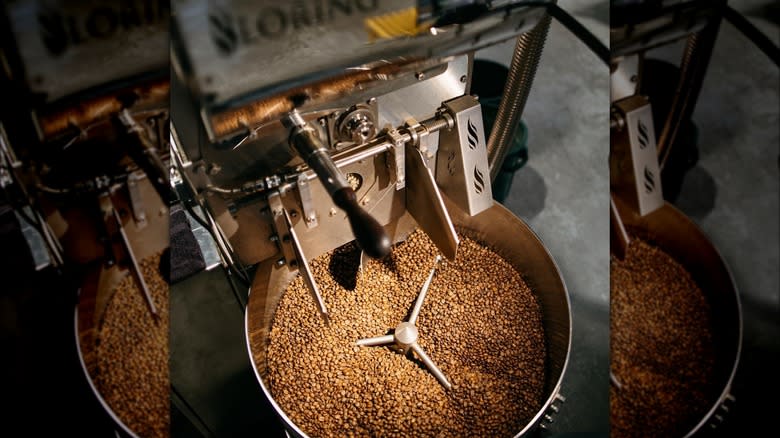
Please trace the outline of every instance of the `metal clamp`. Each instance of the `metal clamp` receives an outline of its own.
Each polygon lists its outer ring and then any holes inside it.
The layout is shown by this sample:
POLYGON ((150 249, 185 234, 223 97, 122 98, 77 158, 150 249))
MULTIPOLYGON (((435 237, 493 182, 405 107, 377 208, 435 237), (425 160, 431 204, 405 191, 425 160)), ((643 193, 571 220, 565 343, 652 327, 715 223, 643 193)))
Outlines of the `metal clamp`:
POLYGON ((404 188, 406 184, 405 165, 405 145, 406 141, 401 133, 394 129, 391 129, 386 132, 387 138, 392 146, 393 151, 394 171, 396 183, 396 190, 400 190, 404 188))
POLYGON ((307 228, 313 228, 317 226, 318 222, 316 212, 314 208, 314 203, 312 198, 310 185, 307 176, 303 173, 298 175, 296 184, 301 203, 301 205, 304 217, 304 222, 307 228))
POLYGON ((635 95, 615 103, 612 117, 615 122, 611 140, 610 175, 612 190, 642 216, 649 214, 662 206, 664 202, 661 184, 660 172, 651 105, 645 96, 635 95), (621 125, 626 127, 620 130, 621 125))
POLYGON ((145 177, 143 172, 133 172, 128 175, 127 180, 127 186, 130 204, 135 222, 138 229, 144 228, 147 224, 146 215, 141 192, 137 183, 145 177))
POLYGON ((295 254, 290 241, 290 229, 293 224, 288 225, 285 216, 286 212, 281 199, 281 193, 278 191, 274 191, 267 197, 269 211, 276 235, 271 238, 277 242, 283 257, 277 261, 280 264, 289 264, 295 260, 295 254))

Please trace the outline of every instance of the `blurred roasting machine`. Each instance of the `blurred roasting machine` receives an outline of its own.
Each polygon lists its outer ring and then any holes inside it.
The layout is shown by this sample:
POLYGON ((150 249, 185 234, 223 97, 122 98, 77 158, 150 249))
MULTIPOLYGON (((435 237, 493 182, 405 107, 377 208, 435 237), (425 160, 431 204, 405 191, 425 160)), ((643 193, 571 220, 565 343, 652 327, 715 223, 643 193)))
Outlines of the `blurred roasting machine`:
POLYGON ((96 347, 99 325, 117 284, 130 274, 152 316, 158 319, 158 310, 138 264, 150 255, 164 251, 168 240, 168 203, 170 199, 168 130, 169 74, 168 37, 169 9, 167 1, 141 1, 125 3, 84 1, 11 1, 3 3, 4 34, 2 50, 3 72, 3 116, 0 128, 0 185, 15 214, 37 271, 54 268, 63 276, 57 287, 68 289, 71 278, 77 278, 73 291, 78 290, 74 329, 79 356, 89 385, 121 436, 137 436, 109 406, 96 385, 98 369, 96 347))
MULTIPOLYGON (((268 398, 273 401, 266 382, 265 348, 272 318, 287 284, 300 272, 323 318, 329 316, 308 261, 355 239, 364 257, 382 258, 419 226, 430 238, 444 258, 455 259, 459 241, 456 226, 475 231, 500 250, 539 292, 548 349, 544 405, 518 435, 549 425, 562 397, 559 392, 570 350, 571 328, 568 294, 553 259, 529 227, 492 199, 491 182, 499 169, 525 105, 550 21, 546 7, 555 2, 490 1, 316 0, 298 2, 177 0, 172 3, 172 183, 182 202, 182 216, 199 231, 203 262, 190 265, 172 260, 173 277, 186 277, 198 269, 220 266, 252 290, 246 303, 243 291, 234 291, 245 310, 247 346, 259 383, 268 398), (484 133, 479 97, 469 94, 474 51, 515 37, 517 41, 502 102, 493 133, 484 133)), ((305 435, 276 404, 272 403, 290 434, 305 435)))
MULTIPOLYGON (((615 1, 611 10, 611 57, 610 64, 611 104, 610 188, 611 254, 623 260, 634 237, 649 239, 685 267, 702 290, 711 312, 715 353, 715 369, 712 383, 716 394, 706 406, 696 407, 702 414, 684 435, 691 436, 710 433, 721 426, 735 400, 732 390, 742 344, 742 316, 737 288, 727 266, 713 244, 695 223, 671 204, 695 151, 695 135, 690 135, 692 116, 722 21, 729 21, 777 64, 779 59, 777 47, 724 1, 615 1), (659 62, 652 59, 651 49, 681 43, 683 48, 673 79, 658 67, 659 62)), ((611 383, 618 391, 622 391, 621 377, 610 373, 611 383)))

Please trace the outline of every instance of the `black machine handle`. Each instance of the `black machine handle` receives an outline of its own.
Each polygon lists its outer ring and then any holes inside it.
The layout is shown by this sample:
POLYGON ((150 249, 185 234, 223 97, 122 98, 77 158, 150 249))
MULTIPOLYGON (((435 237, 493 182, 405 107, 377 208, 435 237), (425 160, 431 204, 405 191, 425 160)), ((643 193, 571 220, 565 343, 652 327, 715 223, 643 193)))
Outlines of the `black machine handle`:
POLYGON ((365 210, 359 206, 354 190, 350 187, 346 187, 338 190, 331 194, 334 203, 340 208, 346 212, 351 227, 360 248, 368 255, 373 258, 384 258, 390 251, 390 240, 384 228, 380 225, 378 221, 365 210))
POLYGON ((391 247, 391 242, 385 230, 378 221, 359 205, 355 192, 335 165, 329 155, 326 148, 312 127, 308 126, 301 116, 296 111, 283 120, 284 125, 291 129, 290 144, 309 166, 313 169, 331 197, 335 205, 346 212, 353 233, 360 248, 368 255, 373 258, 383 258, 389 254, 391 247))
POLYGON ((171 196, 171 190, 169 170, 163 161, 160 152, 144 130, 133 118, 126 109, 113 118, 118 127, 119 137, 133 160, 145 173, 165 204, 170 206, 171 196))

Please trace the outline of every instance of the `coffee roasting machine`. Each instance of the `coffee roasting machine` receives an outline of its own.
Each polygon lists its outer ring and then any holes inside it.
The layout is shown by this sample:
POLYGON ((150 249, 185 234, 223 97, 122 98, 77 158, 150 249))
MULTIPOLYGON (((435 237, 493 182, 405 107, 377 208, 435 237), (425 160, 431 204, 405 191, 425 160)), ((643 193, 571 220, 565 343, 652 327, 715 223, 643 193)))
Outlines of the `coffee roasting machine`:
MULTIPOLYGON (((684 267, 703 291, 712 323, 715 363, 712 379, 713 395, 704 406, 691 406, 691 410, 701 413, 685 432, 685 436, 706 436, 723 433, 724 423, 735 409, 734 383, 743 343, 743 316, 736 285, 728 267, 718 250, 694 221, 672 205, 680 192, 683 176, 697 161, 696 129, 692 118, 722 23, 731 23, 777 64, 778 49, 751 24, 724 1, 648 2, 614 1, 611 10, 611 116, 610 180, 611 202, 611 253, 622 260, 635 237, 649 239, 684 267), (682 45, 679 64, 670 67, 653 57, 653 49, 682 45)), ((625 379, 610 372, 613 397, 625 389, 625 379)))
POLYGON ((518 436, 548 426, 564 398, 560 390, 570 351, 571 321, 568 293, 552 257, 527 225, 492 199, 491 183, 505 157, 528 96, 551 19, 545 9, 555 2, 389 1, 323 1, 299 2, 182 0, 173 2, 172 57, 172 181, 183 210, 172 213, 172 239, 192 242, 194 257, 172 253, 172 277, 183 279, 205 269, 222 266, 235 286, 236 299, 245 307, 247 348, 259 384, 291 436, 306 436, 274 401, 266 380, 266 348, 272 318, 287 285, 296 275, 302 275, 322 319, 332 318, 308 263, 314 258, 355 239, 364 260, 386 257, 395 242, 403 241, 416 227, 423 230, 445 258, 454 259, 459 248, 456 226, 474 231, 503 254, 536 290, 542 309, 547 350, 544 404, 529 423, 516 432, 518 436), (469 94, 475 50, 517 37, 505 92, 492 133, 484 130, 479 97, 469 94), (240 283, 251 286, 247 304, 240 283), (178 237, 177 213, 184 231, 178 237))
MULTIPOLYGON (((3 2, 2 91, 2 117, 0 125, 0 184, 3 194, 4 242, 17 242, 19 246, 3 247, 4 256, 12 257, 17 268, 9 278, 22 278, 18 315, 26 315, 34 308, 36 322, 20 322, 22 332, 47 333, 43 339, 29 339, 23 348, 41 349, 48 355, 35 366, 13 371, 27 394, 46 394, 47 404, 74 414, 72 427, 43 423, 23 426, 29 432, 49 428, 91 436, 139 436, 115 410, 98 384, 108 371, 98 365, 98 331, 118 283, 131 276, 148 314, 161 324, 160 306, 167 306, 167 286, 149 284, 141 272, 141 260, 167 249, 170 190, 168 159, 169 56, 167 51, 169 14, 168 2, 11 1, 3 2), (155 287, 166 298, 154 300, 151 293, 155 287)), ((19 419, 39 410, 40 400, 32 407, 20 403, 19 419)), ((37 357, 36 353, 16 350, 11 357, 37 357)), ((164 361, 155 372, 168 375, 164 361)), ((165 263, 158 268, 160 275, 168 276, 165 263)), ((167 395, 167 385, 160 389, 167 395)))

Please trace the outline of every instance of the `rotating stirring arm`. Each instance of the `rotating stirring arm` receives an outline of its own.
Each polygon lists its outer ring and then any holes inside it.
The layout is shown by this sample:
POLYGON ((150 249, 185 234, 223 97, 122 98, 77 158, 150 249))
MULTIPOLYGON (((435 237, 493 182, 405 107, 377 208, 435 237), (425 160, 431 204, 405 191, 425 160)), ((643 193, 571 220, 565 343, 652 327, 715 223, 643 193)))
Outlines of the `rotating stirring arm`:
POLYGON ((451 389, 451 384, 443 373, 417 342, 418 336, 418 331, 415 324, 420 312, 424 300, 426 296, 436 270, 436 266, 442 258, 437 254, 434 265, 419 294, 416 300, 410 316, 408 320, 399 324, 395 329, 394 334, 360 339, 355 344, 359 346, 373 346, 386 345, 394 343, 406 354, 410 349, 416 354, 429 370, 446 389, 451 389))

